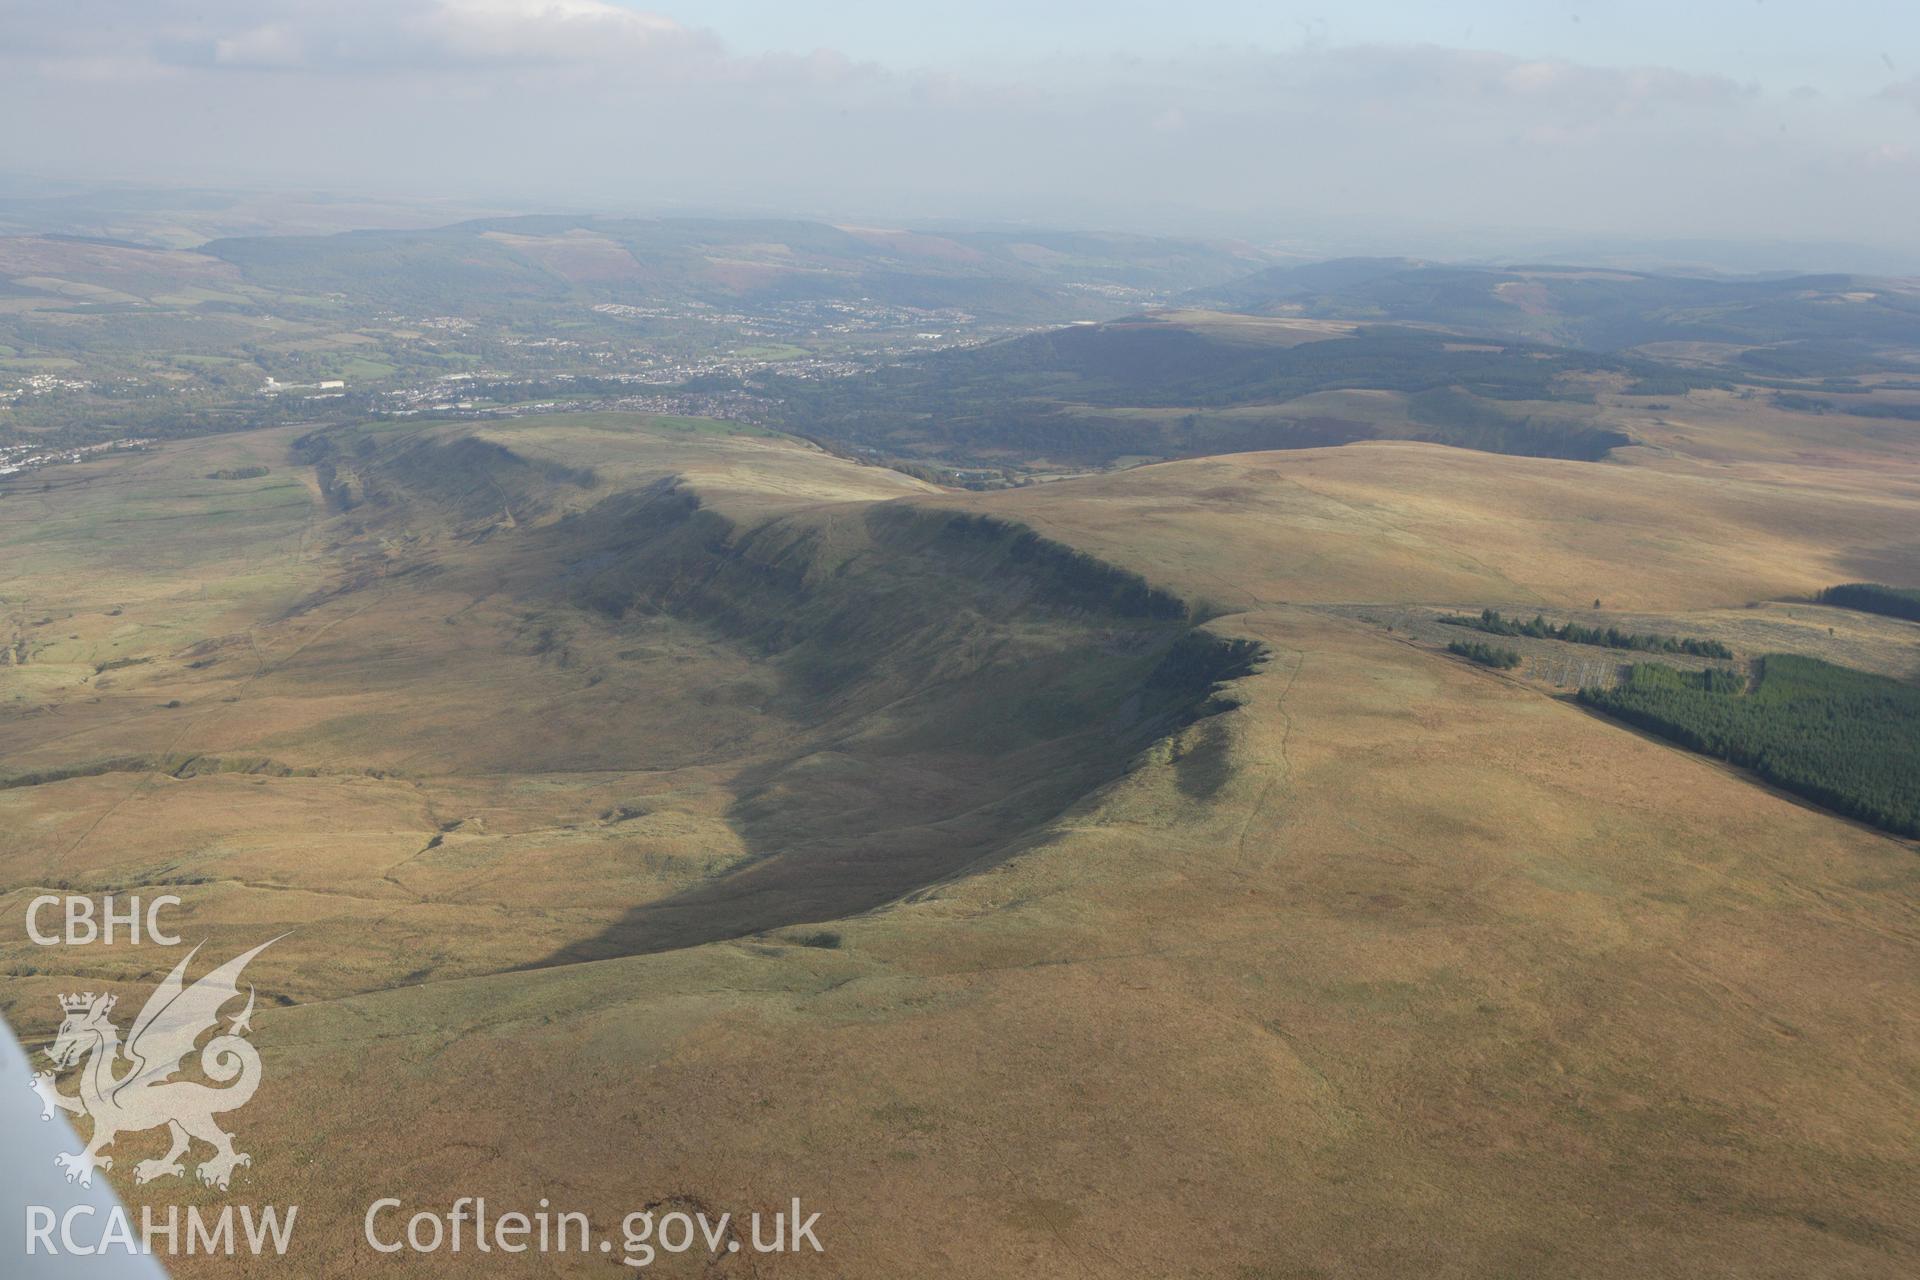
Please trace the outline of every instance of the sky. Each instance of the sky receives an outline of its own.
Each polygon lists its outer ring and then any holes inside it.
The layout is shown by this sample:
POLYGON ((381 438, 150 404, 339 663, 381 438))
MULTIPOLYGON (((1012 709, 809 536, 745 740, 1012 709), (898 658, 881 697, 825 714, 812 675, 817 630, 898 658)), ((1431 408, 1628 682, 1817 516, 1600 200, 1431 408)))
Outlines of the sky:
POLYGON ((3 0, 0 32, 0 172, 79 181, 314 187, 380 194, 496 199, 547 208, 715 211, 919 222, 1004 222, 1169 231, 1381 251, 1577 239, 1846 242, 1920 255, 1920 5, 1869 0, 1477 0, 1288 4, 1283 0, 925 5, 880 2, 523 0, 3 0))
POLYGON ((1906 54, 1909 74, 1920 70, 1920 7, 1908 0, 1846 0, 1828 5, 1758 0, 1489 0, 1478 3, 1394 2, 1293 4, 1278 0, 1220 0, 1182 5, 1115 0, 1092 4, 989 0, 940 7, 862 0, 826 5, 797 5, 779 0, 707 0, 697 5, 664 8, 683 20, 715 29, 738 51, 756 53, 823 47, 902 68, 991 62, 1007 56, 1034 58, 1089 52, 1142 55, 1241 47, 1273 50, 1367 44, 1423 44, 1499 51, 1527 59, 1552 58, 1616 67, 1659 64, 1787 89, 1805 86, 1840 92, 1867 82, 1898 79, 1896 56, 1906 54), (1845 26, 1845 39, 1822 38, 1833 25, 1845 26))

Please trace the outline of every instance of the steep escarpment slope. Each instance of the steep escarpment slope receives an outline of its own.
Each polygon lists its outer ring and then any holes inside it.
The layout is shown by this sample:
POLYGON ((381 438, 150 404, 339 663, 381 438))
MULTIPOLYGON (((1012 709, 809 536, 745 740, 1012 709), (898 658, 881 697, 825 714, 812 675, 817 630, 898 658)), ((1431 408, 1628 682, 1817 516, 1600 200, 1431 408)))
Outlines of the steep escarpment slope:
POLYGON ((312 478, 300 594, 279 593, 209 632, 164 631, 116 645, 98 678, 119 716, 75 690, 76 717, 9 723, 10 800, 23 811, 95 811, 104 825, 57 852, 58 876, 89 867, 88 884, 180 882, 190 910, 221 926, 260 910, 293 912, 305 946, 353 959, 313 966, 291 946, 282 976, 306 996, 689 945, 855 914, 1001 857, 1125 770, 1152 743, 1218 708, 1213 687, 1253 669, 1258 650, 1210 634, 1181 598, 1014 522, 897 498, 934 496, 897 472, 853 465, 794 442, 624 419, 559 419, 495 428, 357 429, 297 436, 291 452, 312 478), (210 813, 213 836, 157 848, 139 837, 109 853, 120 822, 195 798, 210 813), (336 832, 328 859, 311 855, 315 812, 336 832))
MULTIPOLYGON (((752 674, 702 696, 737 708, 746 727, 740 743, 712 748, 733 755, 727 820, 746 848, 724 871, 630 910, 599 935, 560 949, 554 961, 674 947, 861 911, 1009 851, 1037 826, 1120 773, 1144 747, 1210 710, 1213 685, 1251 670, 1255 649, 1205 635, 1181 598, 1013 522, 940 508, 889 503, 806 505, 762 518, 706 501, 698 480, 672 473, 634 489, 602 484, 559 516, 526 482, 536 473, 579 488, 586 473, 533 463, 497 443, 478 453, 466 438, 371 458, 364 469, 407 520, 439 501, 458 519, 485 512, 500 495, 548 517, 435 563, 458 582, 470 567, 499 575, 523 605, 615 642, 670 630, 701 636, 752 674)), ((594 689, 646 690, 670 675, 645 660, 596 668, 594 689)), ((598 760, 585 742, 568 753, 574 768, 616 763, 628 745, 598 760)))

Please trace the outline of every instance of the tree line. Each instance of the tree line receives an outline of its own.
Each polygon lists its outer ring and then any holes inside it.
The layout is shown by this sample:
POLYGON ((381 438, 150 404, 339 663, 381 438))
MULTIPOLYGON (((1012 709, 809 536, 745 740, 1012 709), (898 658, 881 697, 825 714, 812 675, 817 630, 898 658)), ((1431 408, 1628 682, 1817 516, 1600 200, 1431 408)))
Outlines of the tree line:
POLYGON ((1449 615, 1440 619, 1444 624, 1468 627, 1499 636, 1520 636, 1626 650, 1680 654, 1727 660, 1734 658, 1732 650, 1719 641, 1652 633, 1642 634, 1621 632, 1617 627, 1597 628, 1570 621, 1557 627, 1538 614, 1529 622, 1503 617, 1497 610, 1485 609, 1479 616, 1449 615))
POLYGON ((1852 583, 1826 588, 1815 597, 1818 603, 1879 614, 1909 620, 1920 621, 1920 590, 1904 589, 1869 583, 1852 583))

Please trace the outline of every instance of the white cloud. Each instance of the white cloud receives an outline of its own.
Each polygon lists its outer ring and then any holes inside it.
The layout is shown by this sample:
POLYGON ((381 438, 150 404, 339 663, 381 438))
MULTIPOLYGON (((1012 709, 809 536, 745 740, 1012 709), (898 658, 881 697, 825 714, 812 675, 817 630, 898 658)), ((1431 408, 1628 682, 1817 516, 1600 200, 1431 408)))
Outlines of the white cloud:
POLYGON ((718 55, 718 43, 697 37, 669 18, 594 0, 439 0, 427 3, 402 3, 382 8, 390 14, 398 42, 449 63, 504 64, 531 62, 556 63, 612 63, 655 56, 667 48, 685 54, 718 55))
POLYGON ((665 51, 719 58, 719 42, 665 17, 598 0, 250 0, 211 0, 190 6, 173 0, 101 0, 92 6, 94 21, 75 22, 70 6, 28 2, 0 28, 14 57, 39 55, 50 67, 69 59, 114 55, 128 64, 144 61, 152 68, 179 67, 248 70, 303 70, 315 72, 398 71, 526 64, 616 64, 655 56, 665 51))

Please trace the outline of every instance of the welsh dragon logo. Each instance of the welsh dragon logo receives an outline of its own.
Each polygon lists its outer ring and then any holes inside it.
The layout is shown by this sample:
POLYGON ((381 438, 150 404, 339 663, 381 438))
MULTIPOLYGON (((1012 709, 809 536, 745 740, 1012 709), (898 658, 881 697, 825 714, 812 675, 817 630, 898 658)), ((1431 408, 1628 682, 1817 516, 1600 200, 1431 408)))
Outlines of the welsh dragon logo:
POLYGON ((232 1137, 217 1125, 214 1116, 243 1107, 254 1094, 261 1078, 261 1061, 255 1048, 246 1038, 255 1002, 249 986, 245 1008, 201 1049, 199 1061, 204 1075, 225 1087, 173 1079, 205 1031, 218 1029, 221 1008, 237 997, 240 973, 274 938, 186 985, 183 976, 198 946, 156 988, 132 1023, 123 1048, 119 1030, 110 1018, 116 997, 90 993, 59 997, 66 1016, 48 1056, 63 1070, 83 1061, 77 1096, 58 1092, 53 1072, 38 1072, 30 1083, 43 1102, 43 1120, 50 1120, 55 1109, 92 1118, 92 1136, 82 1151, 55 1157, 69 1181, 90 1187, 94 1169, 112 1169, 113 1158, 100 1154, 119 1134, 167 1126, 172 1146, 163 1158, 138 1161, 134 1169, 136 1183, 186 1174, 181 1161, 195 1139, 214 1147, 214 1155, 200 1163, 196 1174, 202 1183, 226 1190, 235 1167, 252 1163, 249 1155, 235 1150, 232 1137))

